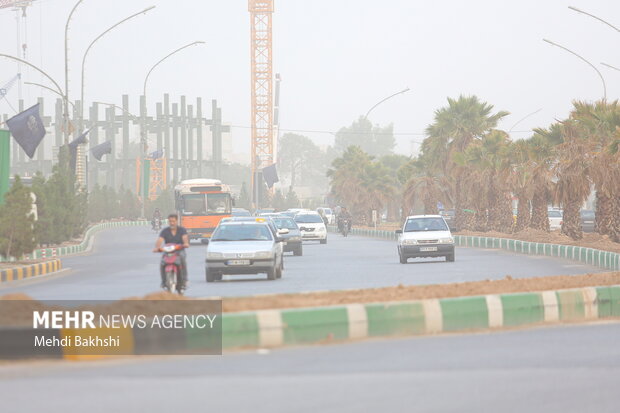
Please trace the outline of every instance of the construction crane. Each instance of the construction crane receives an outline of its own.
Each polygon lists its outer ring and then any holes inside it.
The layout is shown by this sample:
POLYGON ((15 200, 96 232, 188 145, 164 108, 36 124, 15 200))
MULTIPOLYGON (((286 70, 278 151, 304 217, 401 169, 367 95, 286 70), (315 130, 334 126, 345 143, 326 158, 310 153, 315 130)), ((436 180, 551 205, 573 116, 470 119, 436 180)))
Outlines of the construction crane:
POLYGON ((259 188, 261 183, 260 174, 261 169, 274 163, 274 134, 273 88, 272 17, 274 10, 274 0, 248 0, 251 29, 251 135, 252 143, 251 153, 252 159, 252 182, 253 196, 257 205, 259 198, 259 188))
MULTIPOLYGON (((27 7, 31 5, 34 0, 0 0, 0 9, 10 8, 16 12, 17 32, 17 56, 20 56, 23 60, 27 60, 27 50, 28 46, 27 37, 28 30, 27 29, 27 12, 26 14, 27 7), (23 34, 24 41, 21 40, 23 34), (22 32, 22 24, 23 26, 23 33, 22 32)), ((22 77, 21 64, 18 62, 18 98, 22 100, 22 77)))

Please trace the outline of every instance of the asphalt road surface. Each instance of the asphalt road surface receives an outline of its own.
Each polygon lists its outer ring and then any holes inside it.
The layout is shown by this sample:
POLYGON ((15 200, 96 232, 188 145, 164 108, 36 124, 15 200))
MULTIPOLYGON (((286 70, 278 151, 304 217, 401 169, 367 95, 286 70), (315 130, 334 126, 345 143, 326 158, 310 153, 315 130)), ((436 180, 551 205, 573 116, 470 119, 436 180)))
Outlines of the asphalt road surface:
MULTIPOLYGON (((562 259, 521 255, 498 250, 456 248, 456 262, 448 263, 443 258, 415 259, 404 265, 399 263, 394 241, 352 236, 344 238, 338 234, 330 234, 327 245, 311 242, 304 243, 304 255, 299 258, 286 253, 284 274, 281 280, 267 281, 265 275, 225 276, 224 281, 206 284, 204 273, 205 246, 197 243, 188 250, 189 284, 187 296, 240 296, 260 294, 350 289, 419 284, 448 283, 503 278, 507 275, 517 278, 536 276, 565 275, 601 272, 600 268, 562 259)), ((63 258, 63 267, 72 269, 59 274, 10 283, 0 286, 0 295, 18 292, 25 293, 37 299, 116 299, 132 296, 141 296, 159 290, 159 254, 151 253, 156 236, 149 228, 128 227, 101 232, 96 237, 93 250, 89 254, 63 258)))
POLYGON ((253 352, 228 354, 224 356, 176 357, 78 363, 40 362, 0 365, 0 401, 3 412, 144 412, 199 411, 234 412, 465 412, 618 412, 620 372, 620 324, 610 323, 486 334, 460 335, 369 341, 337 345, 280 349, 264 354, 253 352))

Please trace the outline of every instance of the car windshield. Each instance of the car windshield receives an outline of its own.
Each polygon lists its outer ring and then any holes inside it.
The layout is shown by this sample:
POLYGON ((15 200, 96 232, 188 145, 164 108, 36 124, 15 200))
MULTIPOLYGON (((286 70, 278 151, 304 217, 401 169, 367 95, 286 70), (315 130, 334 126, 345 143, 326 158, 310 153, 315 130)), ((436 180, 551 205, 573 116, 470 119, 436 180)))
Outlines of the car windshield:
POLYGON ((325 208, 324 211, 324 213, 330 215, 332 214, 332 210, 329 208, 325 208))
POLYGON ((559 211, 548 211, 548 217, 555 218, 562 218, 562 213, 559 211))
POLYGON ((223 241, 268 241, 273 239, 271 233, 267 225, 245 225, 220 225, 214 233, 211 239, 212 242, 223 241))
POLYGON ((273 220, 278 229, 285 229, 294 230, 298 229, 298 227, 294 220, 291 218, 273 218, 273 220))
POLYGON ((298 223, 322 223, 323 221, 319 214, 299 214, 295 216, 295 221, 298 223))
POLYGON ((591 220, 595 219, 595 215, 594 211, 581 211, 581 217, 584 219, 591 219, 591 220))
POLYGON ((449 231, 443 219, 439 218, 415 218, 407 220, 404 230, 404 232, 412 232, 435 231, 449 231))

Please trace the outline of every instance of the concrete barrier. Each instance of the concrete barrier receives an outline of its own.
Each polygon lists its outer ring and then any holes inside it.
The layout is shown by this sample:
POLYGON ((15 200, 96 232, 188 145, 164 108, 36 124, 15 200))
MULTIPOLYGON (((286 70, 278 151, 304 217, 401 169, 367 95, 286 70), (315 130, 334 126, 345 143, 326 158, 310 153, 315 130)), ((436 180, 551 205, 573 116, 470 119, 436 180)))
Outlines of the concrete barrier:
POLYGON ((51 259, 44 262, 29 264, 12 268, 0 269, 0 283, 20 280, 51 273, 59 271, 62 267, 61 259, 51 259))

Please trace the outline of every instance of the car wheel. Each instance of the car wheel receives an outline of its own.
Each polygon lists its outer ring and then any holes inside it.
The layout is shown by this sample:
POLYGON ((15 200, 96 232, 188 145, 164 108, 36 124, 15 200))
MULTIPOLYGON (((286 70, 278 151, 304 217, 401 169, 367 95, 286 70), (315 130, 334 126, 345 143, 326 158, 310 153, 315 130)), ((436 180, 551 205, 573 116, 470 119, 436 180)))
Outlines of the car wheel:
POLYGON ((284 270, 283 263, 281 266, 277 268, 276 273, 276 278, 278 279, 282 278, 283 272, 283 268, 284 270))
POLYGON ((267 279, 270 280, 275 280, 276 278, 276 274, 277 270, 275 266, 274 267, 267 270, 267 279))
POLYGON ((302 256, 303 254, 303 248, 301 245, 293 251, 294 256, 302 256))
MULTIPOLYGON (((219 279, 217 275, 216 272, 212 271, 213 270, 206 269, 206 282, 213 282, 219 279)), ((221 274, 219 277, 220 281, 221 279, 221 274)))
POLYGON ((327 244, 327 238, 320 240, 320 243, 323 244, 327 244))
POLYGON ((399 260, 401 264, 407 264, 407 258, 402 256, 399 251, 399 260))
POLYGON ((454 262, 455 260, 455 254, 453 253, 447 256, 446 257, 446 261, 449 262, 454 262))

